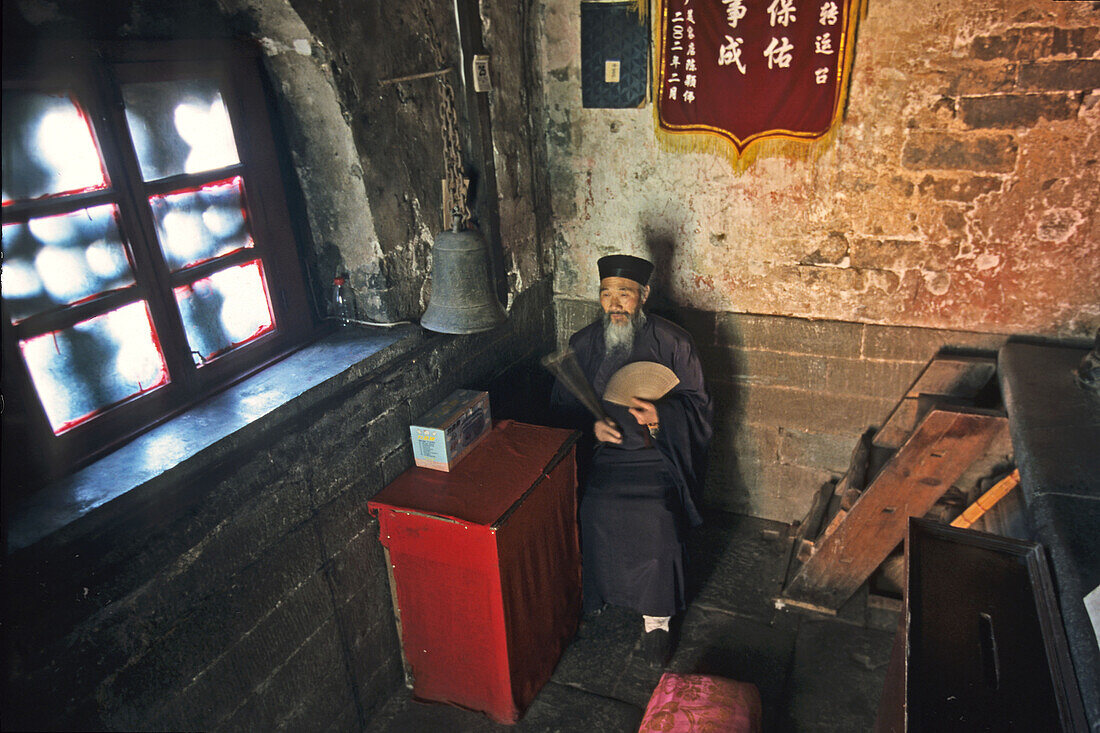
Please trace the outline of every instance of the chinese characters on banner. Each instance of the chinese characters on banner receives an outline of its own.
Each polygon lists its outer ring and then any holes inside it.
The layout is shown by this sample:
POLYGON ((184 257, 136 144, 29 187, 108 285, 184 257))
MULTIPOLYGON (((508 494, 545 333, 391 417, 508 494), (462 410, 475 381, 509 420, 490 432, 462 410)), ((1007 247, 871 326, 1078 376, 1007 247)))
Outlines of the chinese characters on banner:
POLYGON ((721 149, 741 169, 762 152, 808 156, 827 144, 843 110, 853 53, 856 25, 863 0, 658 0, 659 16, 655 28, 655 42, 658 53, 655 96, 658 137, 671 150, 721 149))

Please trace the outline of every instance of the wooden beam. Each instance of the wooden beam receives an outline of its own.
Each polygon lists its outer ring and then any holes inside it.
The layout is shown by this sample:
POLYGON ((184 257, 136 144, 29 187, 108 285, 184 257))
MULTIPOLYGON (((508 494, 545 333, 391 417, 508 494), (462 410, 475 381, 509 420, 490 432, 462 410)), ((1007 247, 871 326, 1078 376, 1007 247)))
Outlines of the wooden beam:
POLYGON ((873 445, 881 447, 898 449, 923 417, 920 395, 930 395, 960 399, 970 399, 976 396, 996 373, 996 362, 995 358, 961 356, 936 356, 928 364, 895 408, 882 427, 874 436, 873 445))
POLYGON ((962 528, 969 528, 991 508, 1019 484, 1019 473, 1018 468, 1000 481, 980 497, 952 522, 950 526, 962 528))
POLYGON ((790 580, 798 564, 805 562, 813 550, 813 543, 811 538, 817 537, 820 531, 822 522, 834 490, 833 482, 825 482, 814 496, 814 500, 806 517, 798 524, 787 560, 786 569, 783 580, 784 584, 790 580))
POLYGON ((846 511, 850 509, 866 486, 867 475, 870 456, 872 435, 869 429, 860 436, 851 455, 849 469, 837 486, 835 493, 840 499, 840 508, 846 511))
POLYGON ((935 408, 930 411, 910 437, 884 467, 850 510, 825 538, 815 543, 814 552, 780 596, 780 602, 816 609, 838 609, 858 588, 904 538, 909 516, 922 517, 950 485, 980 456, 1007 425, 1006 416, 992 411, 962 408, 935 408))

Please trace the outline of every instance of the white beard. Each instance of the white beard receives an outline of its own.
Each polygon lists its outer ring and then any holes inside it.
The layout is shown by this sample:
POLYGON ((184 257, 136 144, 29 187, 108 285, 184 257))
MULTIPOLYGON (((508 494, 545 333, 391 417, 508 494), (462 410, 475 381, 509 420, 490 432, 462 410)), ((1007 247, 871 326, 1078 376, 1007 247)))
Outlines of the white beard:
POLYGON ((605 344, 605 354, 620 353, 629 354, 633 347, 635 335, 646 322, 646 316, 640 309, 624 323, 615 323, 606 312, 603 317, 605 344))

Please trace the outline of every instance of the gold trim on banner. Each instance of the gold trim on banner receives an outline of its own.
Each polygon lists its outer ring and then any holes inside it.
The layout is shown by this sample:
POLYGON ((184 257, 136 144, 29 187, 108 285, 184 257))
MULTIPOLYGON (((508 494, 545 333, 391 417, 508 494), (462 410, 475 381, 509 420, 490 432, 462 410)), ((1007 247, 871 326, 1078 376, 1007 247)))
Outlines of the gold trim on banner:
POLYGON ((798 160, 816 160, 829 149, 837 138, 846 107, 859 18, 866 18, 868 0, 846 0, 843 55, 838 64, 840 77, 832 115, 827 129, 819 133, 774 129, 756 133, 742 142, 724 129, 703 125, 691 125, 679 130, 662 127, 660 116, 660 100, 664 80, 662 76, 664 45, 663 31, 666 25, 669 0, 656 0, 658 21, 652 24, 653 45, 657 52, 653 54, 653 112, 657 140, 664 151, 676 153, 707 153, 726 158, 736 173, 741 174, 762 157, 786 157, 798 160))

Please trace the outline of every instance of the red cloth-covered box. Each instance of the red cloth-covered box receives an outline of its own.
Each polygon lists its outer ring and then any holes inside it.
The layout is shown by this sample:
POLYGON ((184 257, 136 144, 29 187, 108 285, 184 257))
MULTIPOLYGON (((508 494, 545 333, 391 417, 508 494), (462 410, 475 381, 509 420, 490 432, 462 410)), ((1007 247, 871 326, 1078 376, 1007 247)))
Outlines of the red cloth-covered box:
POLYGON ((638 733, 692 733, 702 731, 720 731, 724 733, 758 733, 761 729, 762 706, 758 689, 755 685, 710 675, 665 672, 652 693, 638 733))
POLYGON ((415 467, 406 471, 368 503, 369 510, 379 518, 381 541, 387 552, 407 678, 416 697, 482 711, 498 722, 515 723, 551 674, 565 645, 575 632, 580 610, 580 555, 576 519, 575 432, 501 420, 486 438, 449 473, 415 467))

